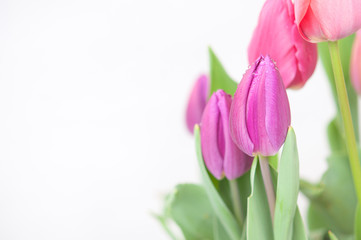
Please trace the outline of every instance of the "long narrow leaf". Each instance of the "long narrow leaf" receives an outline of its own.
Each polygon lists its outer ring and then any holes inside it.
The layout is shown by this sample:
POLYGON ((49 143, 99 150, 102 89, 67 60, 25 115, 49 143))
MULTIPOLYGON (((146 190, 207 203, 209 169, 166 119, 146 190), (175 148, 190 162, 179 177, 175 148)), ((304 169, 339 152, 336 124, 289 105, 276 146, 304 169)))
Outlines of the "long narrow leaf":
POLYGON ((267 198, 260 169, 258 166, 258 160, 259 159, 255 158, 252 165, 251 170, 251 194, 248 199, 247 232, 247 240, 273 240, 273 235, 272 224, 269 207, 268 206, 267 198))
POLYGON ((296 137, 293 129, 290 127, 288 131, 287 137, 284 146, 280 161, 277 185, 276 205, 275 209, 274 224, 274 235, 275 239, 280 240, 286 240, 291 239, 293 229, 293 225, 295 214, 297 207, 297 201, 299 189, 299 171, 298 152, 297 148, 296 137))
POLYGON ((210 200, 213 208, 215 212, 223 226, 226 231, 233 240, 237 240, 241 239, 241 230, 235 218, 226 205, 223 201, 221 197, 216 189, 213 184, 207 172, 202 155, 201 148, 200 129, 197 124, 194 129, 194 133, 196 146, 197 157, 205 189, 210 200))

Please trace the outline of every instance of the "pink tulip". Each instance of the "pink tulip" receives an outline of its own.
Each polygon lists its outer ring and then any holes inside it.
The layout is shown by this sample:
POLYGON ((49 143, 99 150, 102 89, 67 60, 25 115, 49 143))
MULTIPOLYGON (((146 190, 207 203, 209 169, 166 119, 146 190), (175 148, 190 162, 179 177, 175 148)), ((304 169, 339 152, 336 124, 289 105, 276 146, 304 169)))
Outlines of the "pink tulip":
POLYGON ((207 102, 209 91, 210 86, 209 85, 209 78, 205 75, 201 75, 197 80, 191 92, 188 102, 186 112, 186 122, 188 130, 192 133, 193 133, 193 129, 195 124, 199 124, 201 120, 202 114, 207 102))
POLYGON ((353 45, 351 59, 350 67, 350 71, 351 81, 354 88, 359 95, 361 95, 361 30, 359 30, 356 35, 353 45))
POLYGON ((209 170, 217 179, 221 179, 224 175, 231 180, 237 178, 247 171, 251 168, 252 158, 240 151, 234 143, 231 138, 229 130, 229 113, 232 100, 231 96, 227 94, 222 90, 219 90, 213 94, 207 104, 202 117, 201 126, 201 144, 202 152, 206 166, 209 170))
POLYGON ((294 7, 291 0, 267 0, 264 5, 260 14, 258 22, 248 49, 248 57, 250 65, 261 55, 270 55, 276 62, 283 80, 286 88, 299 88, 303 86, 313 73, 317 62, 317 46, 304 40, 299 33, 295 22, 294 7))
POLYGON ((296 22, 300 33, 306 40, 311 42, 334 41, 338 40, 354 33, 361 28, 361 1, 359 0, 294 0, 295 4, 295 10, 296 22))
POLYGON ((234 141, 239 148, 248 155, 253 156, 260 154, 264 156, 271 156, 277 153, 284 142, 286 137, 288 128, 290 125, 290 109, 287 94, 280 75, 272 59, 268 56, 264 57, 261 55, 245 74, 236 91, 232 104, 230 112, 230 127, 231 135, 234 141))

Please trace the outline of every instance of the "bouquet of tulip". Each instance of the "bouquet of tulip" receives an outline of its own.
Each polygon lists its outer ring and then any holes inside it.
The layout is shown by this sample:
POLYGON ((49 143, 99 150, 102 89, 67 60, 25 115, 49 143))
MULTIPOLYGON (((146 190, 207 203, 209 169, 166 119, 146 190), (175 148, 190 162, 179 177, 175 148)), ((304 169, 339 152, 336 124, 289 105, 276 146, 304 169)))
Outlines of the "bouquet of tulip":
POLYGON ((252 240, 361 239, 361 169, 357 93, 361 94, 361 32, 356 33, 361 27, 361 0, 293 0, 266 0, 263 7, 248 50, 249 67, 238 85, 228 76, 214 52, 210 48, 210 73, 199 77, 191 93, 186 112, 187 127, 194 134, 196 151, 203 184, 180 184, 166 197, 164 213, 157 216, 172 239, 179 239, 168 224, 173 221, 180 229, 185 239, 252 240), (328 167, 320 182, 316 184, 299 179, 299 166, 296 136, 291 124, 290 109, 286 89, 301 89, 314 72, 318 53, 326 70, 334 97, 337 113, 326 128, 331 152, 327 159, 328 167), (297 204, 299 190, 308 198, 309 204, 306 221, 302 219, 297 204))

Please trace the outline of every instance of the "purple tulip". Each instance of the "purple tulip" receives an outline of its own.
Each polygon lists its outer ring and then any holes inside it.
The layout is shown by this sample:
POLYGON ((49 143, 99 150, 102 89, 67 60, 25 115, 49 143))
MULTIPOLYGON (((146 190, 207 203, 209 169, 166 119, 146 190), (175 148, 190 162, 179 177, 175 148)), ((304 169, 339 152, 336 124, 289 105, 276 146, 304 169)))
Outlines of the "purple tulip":
POLYGON ((205 75, 201 75, 197 80, 193 88, 189 98, 187 107, 186 112, 186 122, 188 130, 192 133, 193 133, 193 129, 195 124, 199 124, 201 120, 202 114, 207 102, 209 91, 209 78, 205 75))
POLYGON ((286 137, 291 118, 288 97, 279 72, 273 60, 268 56, 264 57, 260 56, 247 71, 238 87, 233 100, 230 112, 230 130, 232 138, 238 147, 244 152, 251 156, 260 154, 264 156, 271 156, 277 153, 284 142, 286 137))
POLYGON ((250 169, 253 158, 240 151, 231 139, 229 128, 229 113, 232 101, 232 97, 224 92, 223 90, 217 90, 211 97, 205 108, 202 118, 201 125, 201 142, 202 152, 206 166, 209 170, 217 179, 221 179, 225 175, 230 180, 240 177, 243 174, 250 169))

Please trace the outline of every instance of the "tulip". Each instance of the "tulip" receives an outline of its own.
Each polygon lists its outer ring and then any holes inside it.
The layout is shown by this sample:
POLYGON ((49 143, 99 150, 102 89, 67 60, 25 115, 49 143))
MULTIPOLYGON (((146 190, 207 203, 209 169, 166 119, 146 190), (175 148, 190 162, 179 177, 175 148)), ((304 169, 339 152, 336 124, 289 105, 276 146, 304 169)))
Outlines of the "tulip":
POLYGON ((276 62, 283 80, 286 88, 299 88, 303 86, 313 73, 315 69, 317 61, 317 46, 304 40, 299 33, 295 22, 294 9, 293 3, 289 0, 267 0, 264 5, 260 14, 258 22, 248 49, 248 57, 250 65, 261 55, 270 55, 276 62))
POLYGON ((207 102, 209 91, 210 86, 209 85, 209 78, 205 75, 201 75, 197 80, 191 92, 188 102, 186 112, 186 122, 188 130, 192 133, 193 133, 193 129, 195 124, 199 124, 201 120, 202 114, 207 102))
POLYGON ((259 155, 266 156, 271 156, 277 153, 284 142, 286 137, 288 128, 290 125, 290 109, 287 94, 280 75, 274 62, 269 56, 265 57, 261 56, 254 62, 244 75, 242 80, 238 86, 231 106, 230 115, 230 128, 231 136, 235 143, 242 151, 251 156, 259 155))
POLYGON ((351 81, 354 88, 356 92, 360 95, 361 95, 361 31, 360 29, 357 33, 353 44, 351 57, 350 70, 351 81))
POLYGON ((359 0, 295 0, 295 12, 296 22, 300 33, 306 40, 311 42, 334 41, 338 40, 352 34, 361 28, 361 16, 360 12, 361 8, 361 1, 359 0))
POLYGON ((221 179, 225 175, 230 180, 237 178, 250 169, 252 161, 252 158, 240 151, 234 143, 231 138, 229 130, 229 113, 232 100, 232 97, 222 90, 217 90, 211 97, 205 108, 201 122, 201 146, 205 164, 209 170, 217 179, 221 179))

